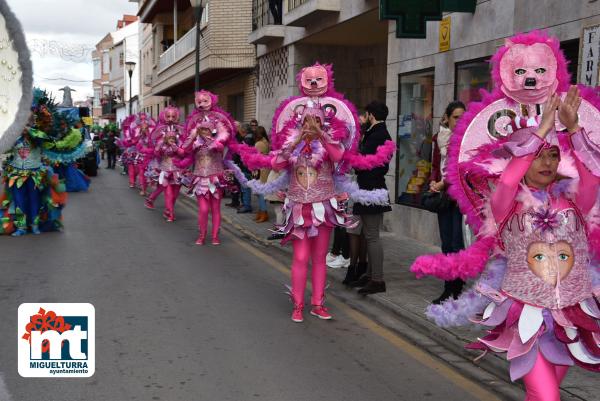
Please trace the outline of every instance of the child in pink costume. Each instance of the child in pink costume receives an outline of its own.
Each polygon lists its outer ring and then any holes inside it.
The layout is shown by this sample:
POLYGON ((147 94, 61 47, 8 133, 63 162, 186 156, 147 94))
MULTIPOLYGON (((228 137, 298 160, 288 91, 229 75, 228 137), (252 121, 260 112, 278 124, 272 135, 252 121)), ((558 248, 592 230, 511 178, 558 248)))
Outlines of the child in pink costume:
POLYGON ((146 113, 140 113, 136 116, 132 116, 123 122, 123 139, 119 142, 124 151, 121 160, 128 173, 129 183, 129 188, 135 188, 136 184, 136 179, 139 179, 139 183, 142 188, 142 192, 145 192, 145 179, 143 179, 143 167, 145 156, 139 150, 138 142, 148 136, 155 124, 153 120, 148 117, 146 113))
POLYGON ((464 324, 470 319, 489 328, 489 334, 468 348, 507 353, 512 380, 523 379, 527 392, 526 401, 560 401, 560 385, 570 366, 575 364, 592 371, 600 371, 600 310, 597 298, 600 294, 600 276, 597 250, 594 246, 599 234, 600 208, 597 201, 600 184, 600 136, 591 136, 592 128, 598 125, 600 100, 587 88, 570 87, 566 65, 557 40, 538 31, 511 38, 493 59, 494 77, 500 88, 485 98, 482 104, 471 105, 458 126, 450 148, 451 195, 456 198, 478 236, 478 241, 467 250, 457 255, 437 255, 418 258, 411 269, 419 275, 431 274, 444 279, 472 278, 484 272, 476 285, 459 298, 428 308, 428 315, 442 326, 464 324), (508 115, 511 123, 501 127, 498 119, 508 115))
POLYGON ((363 191, 347 179, 345 173, 353 166, 363 169, 368 169, 388 163, 396 146, 392 141, 380 147, 377 155, 359 156, 357 152, 359 119, 353 105, 333 88, 333 72, 331 66, 318 64, 302 69, 297 78, 302 96, 286 99, 278 109, 273 120, 271 137, 272 149, 270 155, 259 154, 256 149, 240 144, 230 146, 241 155, 243 163, 250 169, 271 168, 284 171, 276 180, 263 184, 258 181, 246 181, 242 173, 234 165, 230 165, 240 182, 251 187, 254 192, 266 194, 276 193, 287 187, 283 212, 287 221, 277 230, 285 236, 283 242, 292 241, 294 250, 292 266, 292 278, 291 297, 293 304, 292 321, 303 322, 304 296, 307 278, 309 259, 312 263, 312 279, 311 314, 325 320, 333 318, 324 305, 326 280, 326 259, 331 231, 334 226, 348 226, 352 224, 343 205, 349 196, 366 204, 389 204, 388 192, 384 190, 363 191))
POLYGON ((164 191, 165 195, 165 207, 163 215, 167 222, 173 222, 175 219, 174 209, 175 203, 180 191, 181 183, 183 176, 183 169, 180 163, 179 148, 185 138, 182 126, 178 124, 179 116, 179 111, 176 107, 169 106, 160 115, 159 123, 153 132, 151 138, 151 143, 155 143, 153 151, 155 159, 150 161, 148 166, 146 175, 150 177, 156 184, 156 189, 145 199, 145 206, 150 209, 154 209, 154 202, 159 195, 164 191))
POLYGON ((138 178, 138 181, 141 187, 140 195, 145 196, 147 195, 148 182, 146 176, 146 171, 150 162, 154 157, 154 152, 150 127, 145 122, 140 125, 140 136, 136 146, 138 154, 136 161, 136 171, 135 173, 138 178))
POLYGON ((188 155, 188 163, 193 163, 193 168, 189 180, 190 192, 196 196, 198 207, 198 218, 199 236, 195 244, 204 245, 208 227, 208 216, 210 210, 212 215, 212 245, 220 245, 219 233, 221 221, 221 201, 223 194, 223 190, 227 185, 224 175, 224 151, 232 136, 234 129, 233 121, 229 115, 218 107, 218 97, 210 92, 203 90, 195 93, 196 109, 191 113, 186 122, 186 130, 188 137, 180 150, 180 155, 188 155))

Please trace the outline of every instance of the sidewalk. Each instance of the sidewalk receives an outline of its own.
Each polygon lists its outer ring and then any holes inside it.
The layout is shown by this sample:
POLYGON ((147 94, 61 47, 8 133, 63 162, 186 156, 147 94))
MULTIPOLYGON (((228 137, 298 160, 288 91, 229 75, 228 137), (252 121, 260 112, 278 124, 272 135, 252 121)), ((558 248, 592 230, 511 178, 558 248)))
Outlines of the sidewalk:
MULTIPOLYGON (((522 384, 507 385, 510 381, 508 374, 508 363, 500 356, 489 354, 476 364, 471 361, 480 353, 463 349, 465 345, 471 342, 483 333, 474 327, 445 329, 438 327, 425 318, 424 311, 431 300, 439 296, 443 289, 442 281, 431 278, 417 280, 409 270, 411 263, 417 256, 428 253, 439 252, 439 248, 410 239, 396 236, 385 231, 382 235, 385 257, 384 268, 387 292, 364 297, 357 294, 355 290, 346 289, 341 283, 346 273, 346 269, 328 269, 328 280, 331 284, 328 291, 343 301, 369 315, 380 323, 400 332, 408 340, 429 350, 476 380, 484 381, 497 390, 504 398, 512 400, 524 400, 523 391, 518 387, 522 384), (401 329, 408 326, 406 331, 401 329)), ((273 223, 258 224, 254 222, 255 213, 237 214, 235 209, 223 205, 222 214, 225 227, 241 235, 258 242, 271 250, 275 250, 291 257, 292 251, 291 246, 281 246, 278 241, 266 241, 273 223)), ((562 385, 562 401, 581 400, 597 400, 600 389, 597 376, 578 367, 572 367, 562 385)), ((275 216, 269 203, 271 219, 275 216)), ((228 203, 229 199, 225 199, 223 204, 228 203)))

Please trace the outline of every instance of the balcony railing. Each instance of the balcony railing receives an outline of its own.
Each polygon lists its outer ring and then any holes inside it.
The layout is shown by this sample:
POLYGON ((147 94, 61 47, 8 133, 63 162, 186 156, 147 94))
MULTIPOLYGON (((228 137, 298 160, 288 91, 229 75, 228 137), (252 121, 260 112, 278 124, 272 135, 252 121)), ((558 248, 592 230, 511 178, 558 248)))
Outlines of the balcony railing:
POLYGON ((174 44, 169 48, 160 56, 159 63, 159 72, 169 67, 188 54, 194 50, 195 50, 196 38, 196 28, 195 26, 191 29, 174 44))
POLYGON ((280 5, 275 5, 269 6, 270 0, 253 0, 253 9, 252 30, 254 31, 263 27, 267 25, 281 25, 281 18, 282 12, 281 8, 278 9, 277 7, 283 7, 280 5), (277 21, 273 13, 279 13, 279 17, 277 21))
POLYGON ((288 0, 288 11, 290 11, 296 8, 309 1, 310 0, 288 0))

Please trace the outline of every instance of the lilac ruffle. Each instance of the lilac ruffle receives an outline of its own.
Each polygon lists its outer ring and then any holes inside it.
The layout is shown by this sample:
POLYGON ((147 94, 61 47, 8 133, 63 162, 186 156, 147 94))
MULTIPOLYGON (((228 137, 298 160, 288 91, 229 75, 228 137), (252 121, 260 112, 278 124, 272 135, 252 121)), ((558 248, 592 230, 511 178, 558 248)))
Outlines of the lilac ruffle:
POLYGON ((583 128, 574 133, 570 136, 572 148, 577 157, 595 177, 600 177, 600 148, 590 140, 587 134, 583 128))

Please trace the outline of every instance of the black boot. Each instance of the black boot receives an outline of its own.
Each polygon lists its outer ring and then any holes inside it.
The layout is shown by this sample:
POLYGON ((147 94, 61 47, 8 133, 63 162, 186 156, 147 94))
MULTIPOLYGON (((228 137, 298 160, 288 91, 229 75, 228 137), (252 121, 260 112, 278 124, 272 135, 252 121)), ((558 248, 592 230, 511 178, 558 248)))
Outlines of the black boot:
POLYGON ((347 270, 346 276, 342 282, 344 285, 348 285, 351 282, 355 280, 356 280, 356 275, 357 265, 350 265, 347 270))
POLYGON ((384 281, 377 281, 369 280, 367 284, 365 286, 358 290, 358 293, 362 295, 373 294, 382 292, 386 292, 386 285, 384 281))
POLYGON ((451 286, 450 288, 452 292, 452 295, 454 299, 458 299, 458 298, 462 292, 465 283, 461 278, 451 281, 451 286))
POLYGON ((444 290, 442 294, 437 298, 432 301, 433 304, 440 304, 442 303, 452 296, 456 300, 461 293, 465 282, 461 279, 456 279, 451 281, 445 281, 444 286, 444 290))
POLYGON ((358 263, 357 265, 349 267, 345 278, 342 284, 348 285, 354 287, 352 284, 357 281, 366 273, 368 266, 366 263, 358 263))

